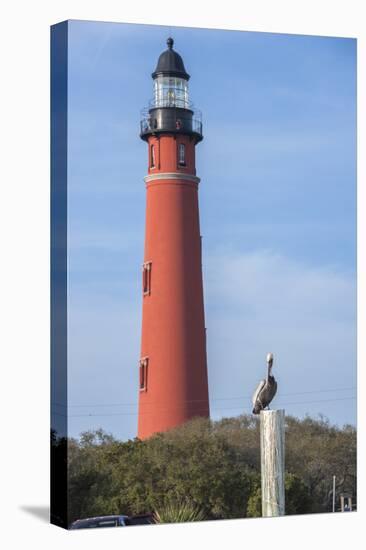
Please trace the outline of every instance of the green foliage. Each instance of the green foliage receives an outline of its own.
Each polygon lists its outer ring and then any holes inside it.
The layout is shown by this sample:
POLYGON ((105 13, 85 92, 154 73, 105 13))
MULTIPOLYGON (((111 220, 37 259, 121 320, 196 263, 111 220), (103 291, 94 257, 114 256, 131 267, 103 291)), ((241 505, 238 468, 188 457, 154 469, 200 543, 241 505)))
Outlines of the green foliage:
MULTIPOLYGON (((341 429, 330 425, 329 421, 322 416, 318 419, 307 417, 303 421, 293 417, 286 417, 287 428, 286 433, 286 469, 300 478, 306 487, 311 504, 309 512, 329 512, 332 508, 332 477, 336 475, 336 493, 349 492, 356 496, 357 491, 356 482, 356 429, 351 426, 345 426, 341 429)), ((300 511, 295 513, 304 513, 300 511)))
MULTIPOLYGON (((170 508, 171 517, 176 517, 183 504, 187 503, 207 519, 261 517, 259 427, 257 417, 243 415, 237 418, 227 418, 217 422, 198 418, 178 428, 142 441, 137 439, 121 442, 102 431, 83 433, 79 441, 72 439, 68 440, 68 484, 69 520, 97 515, 150 513, 156 509, 162 519, 170 508)), ((302 420, 286 417, 286 514, 331 511, 332 476, 337 475, 337 492, 351 492, 356 497, 356 431, 351 425, 341 429, 331 426, 322 418, 316 420, 309 418, 302 420)))
POLYGON ((286 473, 285 478, 285 505, 286 515, 300 514, 309 513, 311 510, 311 501, 308 489, 302 479, 296 475, 291 473, 286 473))
POLYGON ((257 517, 261 517, 262 516, 261 493, 261 488, 257 487, 252 493, 249 498, 248 500, 247 513, 247 517, 251 517, 252 518, 257 517))
MULTIPOLYGON (((307 513, 311 511, 311 501, 308 489, 300 478, 294 474, 290 473, 285 473, 285 507, 286 515, 301 514, 307 513)), ((248 501, 247 512, 247 517, 262 517, 261 492, 261 488, 259 485, 252 493, 248 501)))
POLYGON ((156 523, 175 523, 186 522, 201 521, 205 519, 205 513, 196 505, 188 501, 180 500, 182 501, 173 501, 167 504, 158 511, 155 511, 154 515, 156 523))

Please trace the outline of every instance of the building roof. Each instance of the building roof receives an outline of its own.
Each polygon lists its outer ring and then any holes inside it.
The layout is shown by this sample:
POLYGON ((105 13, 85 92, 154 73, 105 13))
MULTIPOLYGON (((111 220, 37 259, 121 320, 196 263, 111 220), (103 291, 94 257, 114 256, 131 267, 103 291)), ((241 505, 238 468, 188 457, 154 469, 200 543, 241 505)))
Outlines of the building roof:
POLYGON ((182 58, 173 48, 174 41, 170 36, 167 40, 168 49, 162 53, 159 57, 157 65, 155 71, 151 74, 154 79, 158 76, 173 76, 183 78, 189 81, 190 75, 186 72, 182 58))

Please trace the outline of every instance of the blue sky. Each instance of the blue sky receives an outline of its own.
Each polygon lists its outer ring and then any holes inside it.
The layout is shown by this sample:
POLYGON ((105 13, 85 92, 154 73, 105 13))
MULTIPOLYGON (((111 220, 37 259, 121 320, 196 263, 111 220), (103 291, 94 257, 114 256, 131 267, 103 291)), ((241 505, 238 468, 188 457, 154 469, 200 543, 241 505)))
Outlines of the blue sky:
POLYGON ((124 440, 137 435, 138 366, 141 325, 141 265, 143 258, 145 191, 143 178, 147 170, 147 145, 139 139, 139 114, 152 96, 151 73, 170 33, 190 75, 190 97, 203 114, 204 141, 197 146, 197 173, 201 178, 199 194, 203 260, 211 416, 215 419, 250 411, 250 396, 265 371, 265 357, 268 350, 275 354, 274 372, 280 387, 273 405, 297 416, 324 414, 334 423, 356 423, 356 243, 356 40, 349 39, 107 23, 71 21, 69 29, 69 133, 68 147, 69 331, 68 338, 69 432, 73 437, 85 430, 101 427, 124 440))

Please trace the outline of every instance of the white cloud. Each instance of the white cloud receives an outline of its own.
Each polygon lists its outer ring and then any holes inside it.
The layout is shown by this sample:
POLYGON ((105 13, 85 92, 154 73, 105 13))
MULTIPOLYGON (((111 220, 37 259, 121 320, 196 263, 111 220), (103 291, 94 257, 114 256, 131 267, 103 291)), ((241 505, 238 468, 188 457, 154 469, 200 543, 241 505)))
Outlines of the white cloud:
MULTIPOLYGON (((208 333, 209 375, 213 414, 239 414, 228 407, 242 407, 243 411, 249 412, 250 400, 246 397, 251 394, 260 378, 265 374, 265 357, 268 350, 275 354, 275 372, 279 382, 278 403, 307 401, 351 396, 356 392, 316 393, 290 396, 298 392, 347 388, 355 386, 356 374, 356 311, 355 278, 332 267, 317 267, 300 264, 270 251, 261 251, 247 254, 221 252, 204 259, 206 319, 208 333), (215 397, 231 399, 215 401, 215 397), (227 411, 219 411, 220 407, 227 407, 227 411), (230 398, 243 396, 243 400, 230 398)), ((345 399, 335 411, 334 402, 307 404, 302 406, 292 405, 288 412, 294 414, 323 412, 335 422, 354 421, 354 401, 345 399)))

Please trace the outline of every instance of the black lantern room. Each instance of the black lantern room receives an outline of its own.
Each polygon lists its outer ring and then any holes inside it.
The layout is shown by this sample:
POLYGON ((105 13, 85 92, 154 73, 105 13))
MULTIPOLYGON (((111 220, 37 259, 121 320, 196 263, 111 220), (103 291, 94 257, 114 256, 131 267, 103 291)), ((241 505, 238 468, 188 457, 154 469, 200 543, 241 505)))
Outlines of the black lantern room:
POLYGON ((154 94, 148 109, 143 110, 141 120, 140 137, 146 141, 150 135, 157 135, 165 133, 181 133, 192 136, 196 142, 202 141, 202 125, 200 113, 193 110, 193 106, 189 99, 188 81, 191 76, 186 72, 182 58, 173 48, 174 40, 168 37, 167 44, 169 48, 159 56, 156 68, 152 75, 154 82, 154 94))

